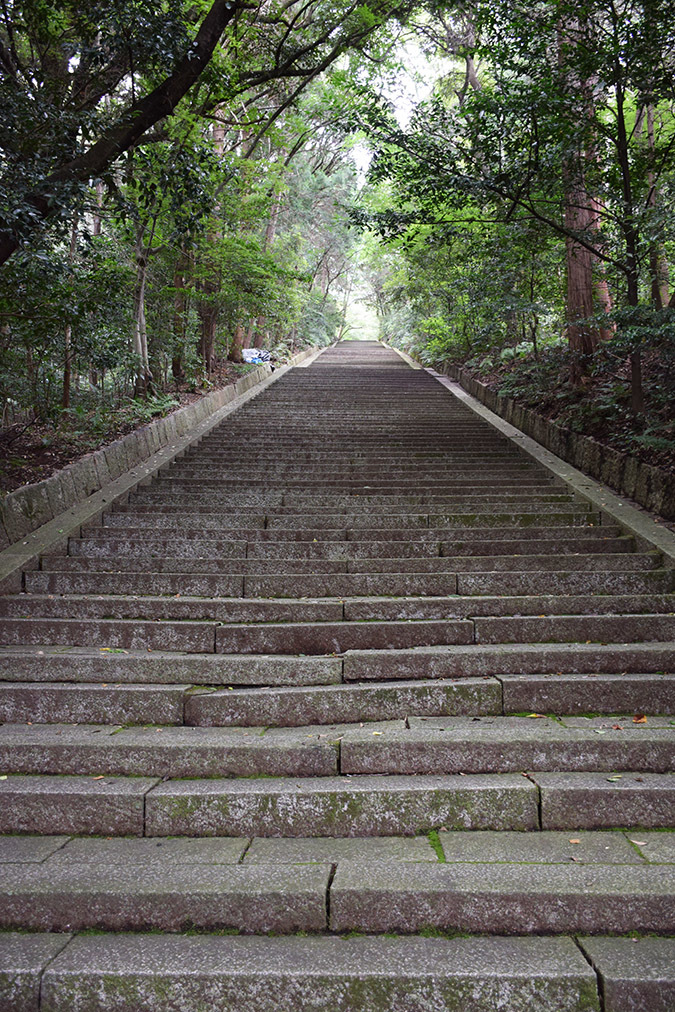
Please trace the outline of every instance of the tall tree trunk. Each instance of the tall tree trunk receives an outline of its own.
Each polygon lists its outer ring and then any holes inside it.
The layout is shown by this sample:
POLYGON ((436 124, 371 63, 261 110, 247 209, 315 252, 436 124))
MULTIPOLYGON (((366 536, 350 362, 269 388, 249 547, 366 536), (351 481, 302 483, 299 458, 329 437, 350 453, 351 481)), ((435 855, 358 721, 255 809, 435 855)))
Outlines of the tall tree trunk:
MULTIPOLYGON (((580 384, 589 367, 600 336, 597 328, 590 320, 594 311, 593 253, 578 239, 582 235, 587 237, 592 229, 593 219, 592 203, 586 189, 584 171, 588 156, 580 141, 580 147, 565 158, 563 165, 564 211, 564 223, 566 231, 566 272, 567 282, 566 309, 567 335, 570 352, 570 378, 575 385, 580 384)), ((588 81, 579 81, 566 65, 565 50, 573 44, 572 39, 581 37, 581 29, 578 21, 559 24, 558 35, 558 65, 566 88, 586 95, 587 114, 590 99, 588 81)))
MULTIPOLYGON (((263 250, 267 251, 274 240, 276 232, 281 206, 281 195, 277 192, 273 198, 263 240, 263 250)), ((254 347, 259 349, 264 346, 266 317, 261 315, 251 322, 246 337, 244 347, 254 347), (253 345, 250 344, 253 338, 253 345)))
MULTIPOLYGON (((61 405, 64 410, 69 409, 71 404, 72 358, 72 347, 71 343, 72 333, 72 326, 69 320, 64 327, 64 364, 61 405)), ((78 214, 73 213, 68 261, 71 269, 71 273, 77 247, 78 227, 78 214)))
POLYGON ((186 279, 186 272, 189 267, 189 259, 182 248, 174 270, 174 302, 173 325, 173 346, 171 366, 173 378, 177 381, 184 379, 183 358, 187 328, 186 323, 187 299, 185 283, 186 279))
MULTIPOLYGON (((622 227, 625 246, 627 301, 629 306, 637 307, 639 303, 639 232, 634 210, 635 206, 632 184, 628 130, 626 122, 625 109, 626 97, 621 76, 623 69, 617 58, 614 87, 616 107, 617 145, 617 159, 621 174, 624 221, 622 227)), ((631 394, 631 407, 634 415, 644 413, 644 394, 642 378, 641 350, 637 347, 630 356, 631 394)))
POLYGON ((252 347, 252 341, 254 336, 256 325, 256 318, 252 318, 249 322, 248 328, 246 330, 243 342, 243 348, 248 348, 252 347))
POLYGON ((210 283, 203 286, 202 290, 207 297, 200 300, 198 307, 198 313, 200 320, 200 342, 199 349, 205 371, 209 376, 213 371, 215 366, 215 342, 219 312, 212 299, 207 296, 213 296, 214 288, 210 283))
POLYGON ((139 228, 137 232, 136 255, 136 283, 134 301, 133 350, 137 357, 136 375, 134 385, 134 397, 145 397, 151 387, 153 378, 149 363, 145 309, 145 296, 149 255, 149 250, 143 243, 143 230, 139 228))
POLYGON ((259 316, 256 321, 255 328, 256 326, 255 332, 254 347, 260 349, 264 347, 265 338, 266 334, 265 335, 266 317, 264 316, 259 316))
POLYGON ((103 206, 104 188, 103 182, 101 180, 97 180, 95 184, 96 200, 96 209, 93 214, 93 220, 92 235, 97 236, 101 235, 102 227, 102 219, 101 210, 103 206))
MULTIPOLYGON (((661 309, 669 305, 669 269, 662 243, 659 239, 655 239, 650 243, 649 258, 649 265, 651 281, 651 300, 656 309, 661 309)), ((653 166, 655 158, 655 141, 654 124, 655 110, 651 101, 647 107, 646 120, 647 124, 647 137, 650 168, 647 174, 649 188, 648 201, 648 206, 653 209, 657 206, 659 196, 656 176, 653 166)))
MULTIPOLYGON (((210 276, 202 282, 201 289, 207 296, 198 303, 197 309, 200 320, 200 352, 205 370, 208 376, 212 373, 215 365, 215 341, 220 310, 217 300, 221 282, 219 271, 214 263, 210 276)), ((216 155, 222 156, 224 147, 225 131, 224 125, 217 117, 212 128, 212 142, 216 155)), ((222 235, 222 227, 219 217, 220 209, 218 205, 214 210, 213 226, 209 235, 209 241, 215 244, 222 235)))
POLYGON ((240 363, 243 362, 242 350, 244 345, 245 332, 244 327, 240 324, 236 324, 235 331, 229 349, 228 359, 236 363, 240 363))

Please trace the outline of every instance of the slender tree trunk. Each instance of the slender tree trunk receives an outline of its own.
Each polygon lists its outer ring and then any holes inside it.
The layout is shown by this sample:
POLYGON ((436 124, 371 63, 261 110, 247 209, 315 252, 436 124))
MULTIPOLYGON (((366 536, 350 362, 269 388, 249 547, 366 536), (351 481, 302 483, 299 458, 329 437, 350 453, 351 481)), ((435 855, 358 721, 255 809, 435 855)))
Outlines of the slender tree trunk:
MULTIPOLYGON (((569 234, 566 238, 566 267, 567 283, 566 306, 566 329, 570 353, 570 378, 575 385, 580 384, 589 367, 600 336, 597 328, 590 322, 594 309, 593 253, 578 241, 577 235, 589 233, 592 229, 592 216, 591 201, 586 189, 584 172, 587 156, 581 147, 565 159, 563 166, 564 208, 564 225, 569 234)), ((588 82, 578 80, 566 65, 565 50, 573 37, 580 37, 581 33, 579 22, 561 23, 558 30, 558 65, 566 87, 589 95, 588 82)))
POLYGON ((213 371, 215 366, 215 342, 219 312, 213 301, 214 287, 210 283, 202 288, 204 294, 211 297, 200 300, 198 308, 198 313, 200 320, 200 344, 199 349, 205 371, 209 376, 213 371))
MULTIPOLYGON (((591 261, 593 273, 593 292, 595 302, 609 317, 613 310, 613 301, 606 275, 605 267, 602 261, 596 256, 591 255, 591 261)), ((590 231, 597 236, 600 230, 600 223, 602 206, 594 197, 590 197, 590 216, 589 225, 590 231)), ((607 341, 613 337, 615 330, 614 325, 602 326, 598 327, 598 336, 601 341, 607 341)))
MULTIPOLYGON (((64 327, 64 364, 61 405, 64 410, 69 409, 71 404, 72 358, 72 347, 71 343, 72 333, 72 326, 69 320, 64 327)), ((71 273, 77 247, 78 227, 78 215, 74 212, 72 222, 68 262, 71 268, 71 273)))
MULTIPOLYGON (((220 273, 214 263, 210 277, 203 282, 201 287, 207 298, 200 300, 197 309, 200 320, 200 351, 205 370, 208 376, 212 373, 215 365, 215 342, 220 309, 218 305, 217 297, 220 290, 220 273)), ((222 155, 224 147, 225 128, 222 122, 216 118, 212 130, 212 142, 216 155, 222 155)), ((222 235, 222 227, 219 219, 220 207, 215 207, 214 212, 214 223, 208 239, 215 244, 222 235)))
MULTIPOLYGON (((279 215, 281 207, 281 195, 277 193, 274 196, 270 210, 270 215, 266 227, 263 242, 263 251, 268 250, 275 238, 279 215)), ((261 348, 264 346, 266 317, 261 315, 250 323, 246 337, 244 347, 250 347, 261 348), (253 345, 250 344, 253 338, 253 345)))
MULTIPOLYGON (((615 89, 617 134, 617 158, 621 174, 624 211, 623 231, 626 254, 627 303, 634 308, 639 305, 639 234, 635 216, 631 172, 628 133, 625 116, 625 94, 621 79, 622 68, 617 64, 615 89)), ((630 356, 631 394, 631 406, 633 414, 638 415, 644 413, 644 393, 642 379, 642 366, 640 349, 636 348, 630 356)))
POLYGON ((187 299, 185 283, 186 279, 186 272, 189 266, 189 260, 182 249, 174 271, 174 303, 173 326, 173 348, 171 365, 172 375, 177 382, 184 379, 183 358, 186 336, 186 323, 187 299))
POLYGON ((95 184, 96 200, 96 210, 94 210, 92 232, 93 236, 100 236, 102 229, 102 219, 101 210, 103 206, 104 188, 102 180, 97 180, 95 184))
POLYGON ((136 254, 136 283, 134 303, 133 349, 138 359, 134 384, 134 397, 146 397, 152 382, 152 374, 149 363, 145 309, 145 296, 149 255, 149 249, 143 244, 143 230, 139 229, 137 233, 136 254))
MULTIPOLYGON (((669 269, 662 243, 659 239, 655 239, 650 245, 649 256, 649 265, 651 281, 651 300, 656 309, 661 309, 669 305, 669 269)), ((653 167, 655 155, 655 141, 654 122, 655 112, 653 104, 649 103, 647 107, 647 137, 650 167, 647 174, 649 188, 648 205, 652 209, 656 208, 659 196, 656 177, 653 167)))

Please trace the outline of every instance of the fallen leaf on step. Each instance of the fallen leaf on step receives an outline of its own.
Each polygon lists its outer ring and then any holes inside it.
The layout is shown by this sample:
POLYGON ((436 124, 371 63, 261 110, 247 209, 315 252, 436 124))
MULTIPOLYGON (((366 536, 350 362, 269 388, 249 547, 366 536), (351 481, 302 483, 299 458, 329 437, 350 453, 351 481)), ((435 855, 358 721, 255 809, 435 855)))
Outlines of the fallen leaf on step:
POLYGON ((569 839, 569 843, 572 844, 580 844, 581 842, 581 840, 576 838, 571 838, 573 839, 569 839))
POLYGON ((534 712, 533 713, 529 713, 527 716, 530 718, 543 718, 547 715, 543 714, 534 712))
POLYGON ((647 723, 647 719, 646 715, 642 714, 635 714, 633 718, 633 723, 640 724, 647 723))
POLYGON ((100 775, 92 777, 93 780, 97 780, 104 779, 104 775, 100 775))
POLYGON ((623 726, 618 724, 614 724, 613 726, 612 724, 612 729, 619 730, 623 730, 623 726))
POLYGON ((609 777, 607 779, 608 782, 613 782, 617 781, 621 779, 621 775, 617 775, 609 777))

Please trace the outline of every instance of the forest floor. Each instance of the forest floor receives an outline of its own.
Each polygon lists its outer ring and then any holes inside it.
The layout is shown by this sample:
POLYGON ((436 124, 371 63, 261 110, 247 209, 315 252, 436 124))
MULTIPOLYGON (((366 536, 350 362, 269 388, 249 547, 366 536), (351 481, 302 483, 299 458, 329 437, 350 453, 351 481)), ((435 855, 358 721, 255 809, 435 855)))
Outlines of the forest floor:
POLYGON ((643 361, 644 413, 636 416, 631 410, 630 383, 627 364, 604 363, 578 387, 570 383, 567 359, 555 348, 541 354, 537 360, 531 356, 496 363, 488 359, 471 360, 462 365, 478 380, 501 395, 509 397, 546 418, 592 438, 601 443, 675 475, 675 372, 659 356, 645 356, 643 361))
POLYGON ((130 399, 116 408, 103 411, 99 408, 89 410, 79 407, 62 415, 58 424, 36 420, 15 424, 0 432, 0 492, 10 492, 24 485, 42 481, 60 469, 156 418, 165 416, 199 399, 215 389, 232 384, 253 366, 240 365, 226 361, 219 361, 206 389, 195 389, 194 383, 184 382, 170 383, 158 397, 147 401, 130 399))

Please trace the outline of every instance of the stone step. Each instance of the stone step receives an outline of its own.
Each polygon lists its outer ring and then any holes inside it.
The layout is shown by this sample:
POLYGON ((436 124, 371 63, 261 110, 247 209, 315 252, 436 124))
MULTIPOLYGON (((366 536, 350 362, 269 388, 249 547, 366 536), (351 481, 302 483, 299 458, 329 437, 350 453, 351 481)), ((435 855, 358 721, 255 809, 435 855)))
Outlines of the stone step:
MULTIPOLYGON (((247 543, 232 540, 214 539, 185 540, 178 535, 173 537, 169 531, 163 538, 164 532, 153 529, 152 535, 144 531, 136 538, 130 532, 123 535, 107 535, 104 528, 102 533, 85 539, 73 538, 68 539, 68 554, 75 557, 102 558, 114 557, 149 559, 156 557, 176 557, 198 559, 202 557, 227 561, 230 569, 235 569, 237 560, 245 560, 247 553, 247 543)), ((308 551, 305 556, 299 557, 312 557, 308 551)))
POLYGON ((675 641, 675 615, 623 615, 527 617, 479 617, 474 620, 475 642, 480 643, 579 642, 623 643, 642 642, 675 641))
POLYGON ((593 615, 557 616, 545 617, 493 617, 468 620, 377 622, 341 622, 261 624, 256 626, 231 623, 216 628, 216 651, 224 653, 267 653, 280 654, 343 653, 350 650, 398 650, 413 646, 452 644, 543 643, 566 642, 596 643, 663 642, 675 641, 675 615, 593 615))
POLYGON ((182 725, 184 721, 184 704, 189 685, 110 685, 97 683, 89 684, 62 682, 23 682, 0 682, 0 721, 4 723, 85 723, 139 725, 149 724, 168 725, 182 725))
MULTIPOLYGON (((640 834, 647 828, 672 828, 675 799, 675 773, 658 774, 645 772, 624 772, 620 775, 592 772, 541 772, 531 773, 530 778, 540 791, 541 828, 546 830, 577 829, 603 829, 609 827, 641 827, 640 834)), ((634 839, 642 841, 644 836, 635 834, 634 839)), ((667 835, 672 842, 672 832, 667 835)))
POLYGON ((623 596, 650 596, 667 594, 673 589, 673 574, 668 571, 595 573, 579 571, 568 575, 534 572, 457 574, 453 572, 347 574, 345 562, 323 560, 321 565, 322 575, 311 575, 316 563, 293 559, 283 564, 260 560, 255 569, 269 575, 219 573, 221 565, 209 559, 200 560, 198 573, 192 559, 98 559, 54 557, 42 560, 43 570, 25 573, 26 591, 36 594, 94 594, 103 592, 108 595, 168 595, 186 597, 281 598, 291 599, 331 597, 343 598, 388 596, 398 598, 421 596, 446 598, 457 593, 483 598, 498 595, 514 597, 562 594, 567 597, 612 593, 623 596))
MULTIPOLYGON (((66 597, 56 597, 49 595, 23 594, 0 596, 0 616, 14 618, 30 616, 36 617, 92 619, 163 619, 246 623, 342 621, 345 607, 341 601, 332 599, 309 600, 301 599, 292 601, 236 598, 193 598, 181 595, 176 598, 73 595, 66 597)), ((669 596, 643 598, 652 606, 643 608, 638 598, 632 599, 641 610, 651 611, 662 603, 665 611, 670 602, 669 596)), ((99 586, 105 578, 99 574, 99 586)), ((589 605, 596 599, 588 598, 589 605)))
POLYGON ((410 714, 459 714, 478 715, 502 713, 501 685, 496 679, 468 679, 454 681, 401 682, 388 686, 368 684, 300 687, 218 690, 195 690, 185 700, 185 724, 203 726, 252 725, 289 726, 387 720, 406 717, 410 714))
MULTIPOLYGON (((461 595, 492 595, 543 594, 580 595, 594 593, 607 596, 633 594, 670 593, 675 585, 673 571, 658 569, 642 572, 619 569, 613 572, 569 571, 563 569, 557 572, 481 572, 457 573, 457 592, 461 595)), ((346 578, 341 576, 340 581, 346 578)))
POLYGON ((535 512, 496 512, 492 510, 436 514, 392 512, 388 515, 374 515, 347 513, 324 517, 320 514, 292 513, 284 514, 276 513, 268 518, 267 527, 277 529, 289 528, 302 529, 313 526, 329 528, 345 526, 351 528, 368 527, 384 529, 391 528, 425 526, 443 528, 483 527, 488 528, 509 526, 518 528, 548 525, 573 526, 597 526, 599 518, 596 514, 582 511, 549 511, 543 508, 535 512))
POLYGON ((210 653, 214 651, 216 626, 212 623, 198 622, 152 622, 133 620, 101 620, 27 617, 23 618, 0 619, 0 643, 7 645, 38 644, 59 644, 76 646, 99 645, 102 649, 171 650, 195 653, 210 653))
POLYGON ((81 539, 119 539, 134 537, 162 539, 170 534, 172 539, 183 541, 202 541, 209 544, 234 542, 256 548, 271 544, 292 546, 309 542, 328 546, 336 544, 355 548, 372 544, 424 546, 430 543, 437 547, 441 543, 448 546, 444 553, 451 555, 527 554, 553 554, 634 552, 633 538, 622 536, 598 535, 594 529, 583 529, 581 536, 578 528, 560 529, 560 536, 552 537, 553 531, 530 531, 526 539, 516 530, 497 531, 482 529, 457 530, 437 528, 391 529, 364 529, 351 530, 344 528, 303 530, 299 529, 279 530, 216 526, 210 527, 210 516, 203 523, 201 515, 196 515, 180 527, 169 521, 165 524, 155 518, 141 529, 120 525, 85 528, 81 533, 81 539))
POLYGON ((411 774, 548 770, 565 771, 642 770, 663 773, 672 769, 675 752, 675 729, 667 717, 660 723, 615 726, 583 727, 552 719, 536 714, 530 717, 409 717, 406 722, 389 721, 346 730, 340 736, 340 769, 343 774, 411 774))
POLYGON ((511 1008, 526 1008, 536 992, 538 1012, 598 1012, 601 994, 606 1012, 671 1012, 675 995, 672 940, 661 938, 581 937, 575 943, 570 937, 470 937, 449 939, 412 936, 397 937, 235 938, 210 935, 159 938, 155 934, 83 935, 5 932, 0 940, 0 970, 10 1012, 37 1012, 42 992, 41 1008, 51 1012, 77 1007, 95 1012, 133 1000, 136 1008, 165 1012, 169 1004, 186 1012, 200 1012, 217 992, 222 1012, 272 1012, 295 1003, 310 1012, 339 1007, 344 1012, 361 1012, 365 1008, 395 1008, 405 1012, 421 1012, 431 993, 437 1008, 493 1012, 506 990, 511 1008))
POLYGON ((134 725, 151 724, 209 726, 289 726, 403 718, 410 714, 502 714, 502 695, 500 683, 493 679, 466 679, 457 682, 397 683, 389 687, 374 686, 296 687, 274 691, 267 687, 260 689, 210 691, 185 685, 166 686, 30 681, 0 682, 0 721, 8 723, 107 723, 134 725))
POLYGON ((5 681, 55 681, 139 684, 250 685, 314 685, 339 683, 342 679, 343 659, 336 657, 309 657, 242 655, 235 657, 213 654, 193 654, 86 647, 23 646, 0 648, 0 674, 5 681))
POLYGON ((120 566, 120 572, 103 572, 101 560, 76 558, 63 563, 86 561, 96 564, 80 570, 68 568, 64 571, 26 572, 25 577, 26 590, 39 594, 98 594, 103 588, 106 594, 131 595, 174 595, 241 598, 244 588, 244 575, 205 575, 189 573, 189 569, 194 567, 194 562, 184 569, 170 573, 159 571, 159 567, 139 572, 130 569, 126 571, 120 566))
POLYGON ((326 656, 195 654, 113 648, 36 646, 0 647, 0 675, 6 681, 55 681, 137 684, 246 685, 287 685, 297 686, 365 682, 393 682, 415 680, 493 677, 497 671, 500 678, 510 675, 614 674, 624 672, 643 674, 667 671, 672 660, 672 645, 650 643, 625 646, 589 644, 512 644, 417 648, 412 650, 350 651, 344 657, 326 656))
MULTIPOLYGON (((629 724, 635 712, 675 713, 675 677, 662 674, 634 675, 539 676, 507 675, 446 681, 440 680, 354 685, 272 687, 218 690, 182 685, 119 684, 46 681, 30 682, 26 676, 34 666, 23 661, 20 678, 0 684, 0 721, 10 723, 95 723, 215 726, 297 726, 340 722, 379 721, 423 715, 462 715, 519 714, 528 711, 562 714, 613 713, 608 726, 629 724)), ((44 655, 41 662, 48 678, 55 673, 44 655)))
POLYGON ((239 559, 235 562, 210 556, 197 560, 173 556, 141 557, 123 557, 115 552, 107 556, 88 558, 84 556, 42 556, 41 563, 43 572, 71 572, 106 571, 114 573, 125 572, 143 574, 148 572, 189 574, 193 576, 230 575, 233 570, 242 575, 250 573, 326 574, 347 572, 347 560, 255 560, 239 559))
MULTIPOLYGON (((446 557, 463 559, 463 566, 468 565, 468 559, 474 557, 484 557, 492 563, 489 567, 492 571, 497 567, 499 558, 531 555, 535 559, 545 559, 576 554, 620 554, 634 551, 629 538, 600 540, 571 539, 561 545, 554 541, 492 541, 472 544, 473 551, 465 553, 465 545, 458 541, 441 539, 437 542, 429 538, 421 544, 417 541, 381 540, 359 540, 351 538, 343 543, 312 544, 275 542, 267 539, 247 544, 247 558, 303 557, 304 552, 312 555, 325 553, 325 557, 413 557, 439 554, 446 557)), ((488 568, 487 560, 482 568, 488 568)))
POLYGON ((408 836, 432 831, 529 831, 542 829, 574 832, 623 826, 641 827, 629 834, 644 857, 672 862, 672 834, 663 834, 660 828, 670 826, 675 798, 675 775, 642 772, 604 773, 501 774, 357 776, 306 778, 175 780, 104 775, 9 775, 0 784, 0 832, 87 834, 102 836, 178 836, 279 837, 408 836), (649 828, 659 831, 644 836, 649 828))
POLYGON ((0 618, 0 643, 7 645, 36 644, 60 644, 68 646, 97 645, 109 649, 181 651, 191 653, 257 654, 338 654, 350 651, 397 651, 426 646, 549 643, 617 644, 672 643, 675 639, 675 616, 662 614, 630 615, 579 615, 477 617, 470 619, 381 621, 293 622, 248 624, 128 619, 79 619, 31 617, 19 618, 0 618))
POLYGON ((495 675, 502 687, 504 714, 514 714, 532 711, 550 714, 576 714, 599 713, 606 714, 675 713, 675 675, 666 673, 548 674, 517 674, 495 675))
MULTIPOLYGON (((614 574, 643 573, 655 570, 659 560, 655 553, 606 553, 598 558, 597 554, 561 556, 518 555, 508 556, 436 556, 415 550, 410 557, 401 556, 396 545, 395 555, 387 557, 361 557, 351 552, 342 558, 284 558, 281 549, 277 558, 232 556, 219 558, 205 545, 205 558, 210 564, 210 571, 250 574, 299 573, 321 573, 344 572, 357 574, 386 573, 457 573, 469 579, 476 574, 560 574, 563 579, 571 574, 586 573, 611 580, 614 574)), ((71 556, 108 560, 111 568, 123 565, 124 558, 138 560, 127 567, 133 570, 149 569, 157 558, 169 566, 178 559, 193 560, 192 571, 204 572, 205 566, 192 555, 180 556, 172 543, 151 540, 135 543, 109 543, 102 539, 71 542, 71 556)), ((182 560, 180 569, 185 571, 186 565, 182 560)), ((187 551, 194 551, 193 546, 187 546, 187 551)), ((67 569, 57 560, 58 567, 67 569)))
POLYGON ((0 782, 0 832, 7 833, 69 834, 124 835, 143 836, 145 824, 144 799, 150 789, 160 783, 159 778, 96 776, 68 776, 60 774, 41 776, 6 775, 6 779, 0 782))
POLYGON ((598 558, 597 554, 574 554, 561 559, 560 555, 468 556, 448 556, 444 551, 442 559, 426 558, 358 558, 348 559, 348 572, 393 572, 420 571, 433 572, 445 569, 462 574, 481 572, 495 573, 500 571, 524 573, 528 571, 541 572, 560 572, 564 575, 571 572, 591 572, 597 574, 619 571, 623 573, 649 571, 658 566, 659 556, 655 553, 604 553, 598 558))
POLYGON ((130 528, 119 528, 108 534, 108 527, 88 532, 85 539, 69 539, 69 554, 102 557, 115 554, 127 557, 154 555, 230 559, 364 559, 448 557, 462 569, 536 568, 545 569, 553 565, 573 567, 582 565, 577 558, 587 560, 600 554, 608 559, 607 568, 653 568, 655 559, 632 554, 632 546, 628 540, 600 542, 577 540, 566 545, 567 551, 558 552, 556 542, 491 542, 486 545, 475 545, 473 552, 464 556, 462 544, 428 538, 413 541, 391 540, 284 539, 276 542, 272 539, 248 542, 210 537, 205 531, 151 528, 144 529, 137 534, 130 528), (624 556, 630 552, 630 560, 620 567, 616 555, 624 556))
POLYGON ((333 879, 331 864, 256 864, 251 866, 190 860, 179 862, 136 859, 111 865, 62 857, 58 862, 4 864, 1 889, 0 922, 1 927, 58 932, 90 929, 120 931, 158 930, 173 932, 186 928, 233 929, 242 934, 271 932, 290 934, 301 931, 370 932, 410 934, 431 928, 443 931, 485 931, 499 935, 587 932, 671 931, 675 925, 675 892, 671 870, 661 866, 459 863, 339 862, 333 879))
POLYGON ((333 729, 303 727, 286 729, 149 726, 137 727, 84 724, 5 724, 0 727, 0 766, 9 772, 26 773, 93 775, 102 774, 149 777, 177 777, 328 776, 338 771, 339 737, 333 729))
MULTIPOLYGON (((646 613, 671 613, 675 611, 675 596, 671 594, 653 595, 620 595, 603 597, 596 595, 561 595, 434 597, 411 597, 396 599, 381 597, 347 598, 343 599, 343 617, 350 621, 397 620, 459 618, 505 615, 587 615, 646 613)), ((9 599, 15 601, 18 608, 22 598, 9 599)), ((64 608, 68 606, 68 601, 63 601, 64 608)))
POLYGON ((410 717, 406 720, 355 724, 305 726, 292 728, 207 727, 131 727, 107 725, 7 724, 0 726, 0 766, 9 772, 131 775, 173 777, 329 776, 339 770, 345 775, 515 772, 528 771, 601 771, 632 770, 663 773, 672 768, 675 751, 675 731, 666 717, 661 725, 625 725, 622 729, 570 726, 549 718, 505 717, 410 717))
POLYGON ((538 787, 521 775, 501 773, 458 776, 364 776, 291 779, 167 780, 146 796, 146 834, 153 836, 195 835, 259 836, 280 837, 417 835, 444 826, 455 829, 532 830, 539 828, 538 787))
POLYGON ((550 934, 570 932, 672 932, 675 926, 675 885, 671 870, 666 867, 511 864, 452 864, 438 865, 393 863, 364 865, 339 864, 330 888, 330 929, 336 933, 348 931, 414 933, 430 927, 442 931, 483 931, 496 934, 550 934))
MULTIPOLYGON (((634 544, 633 539, 613 527, 574 527, 530 528, 525 536, 520 528, 448 528, 383 529, 363 527, 353 530, 347 528, 271 530, 244 526, 222 527, 222 517, 210 512, 188 511, 183 507, 175 513, 158 506, 152 510, 151 519, 181 533, 181 537, 197 536, 258 543, 272 541, 282 542, 311 541, 329 542, 338 541, 359 542, 374 541, 423 543, 427 541, 446 541, 465 546, 468 554, 480 553, 481 547, 506 542, 514 542, 525 547, 533 544, 554 542, 565 553, 576 551, 575 544, 589 544, 592 551, 604 551, 607 545, 619 544, 623 547, 634 544), (179 527, 173 523, 176 517, 187 522, 179 527), (205 534, 213 529, 214 534, 205 534)), ((106 517, 106 526, 91 526, 82 529, 81 537, 113 536, 117 527, 108 525, 106 517)), ((133 522, 135 514, 115 514, 110 515, 124 517, 128 524, 133 522)))
MULTIPOLYGON (((506 615, 549 615, 658 614, 675 612, 675 597, 669 594, 602 597, 590 595, 568 596, 469 597, 347 598, 341 600, 332 598, 285 600, 281 599, 209 598, 182 596, 170 598, 156 596, 78 595, 57 596, 25 593, 0 596, 0 615, 6 618, 37 617, 86 619, 90 618, 212 621, 224 623, 339 622, 437 620, 506 615)), ((105 583, 105 574, 99 574, 99 588, 105 583)))
MULTIPOLYGON (((273 478, 288 475, 326 481, 330 487, 331 476, 347 481, 361 478, 384 481, 408 481, 414 474, 409 462, 405 461, 405 450, 414 446, 414 439, 406 444, 398 444, 388 470, 386 461, 375 459, 382 456, 382 444, 371 444, 372 456, 353 463, 347 453, 335 451, 332 462, 318 456, 310 444, 298 442, 298 457, 290 455, 287 448, 272 459, 257 459, 259 446, 246 447, 250 455, 248 464, 214 454, 196 455, 167 466, 159 472, 162 477, 202 472, 207 468, 224 477, 239 480, 251 474, 253 481, 264 481, 269 473, 273 478)), ((417 469, 426 480, 452 482, 466 478, 472 473, 484 476, 492 473, 512 475, 524 473, 531 477, 538 477, 542 473, 522 456, 474 444, 460 450, 446 442, 442 458, 433 458, 423 455, 417 458, 417 469)), ((330 452, 331 446, 329 442, 323 449, 330 452)), ((267 451, 274 451, 274 447, 267 447, 267 451)))
MULTIPOLYGON (((146 834, 162 836, 181 834, 282 837, 415 835, 433 830, 528 831, 543 829, 575 831, 620 826, 640 826, 639 834, 670 825, 675 797, 675 778, 672 774, 638 773, 572 773, 499 774, 358 776, 311 779, 168 781, 153 788, 146 796, 146 834)), ((651 841, 657 848, 662 837, 655 834, 651 841)), ((634 838, 648 845, 642 834, 634 838)))
POLYGON ((349 651, 343 659, 343 675, 346 682, 356 681, 445 678, 492 675, 496 672, 503 674, 590 673, 609 673, 627 671, 642 673, 671 670, 673 653, 672 644, 645 643, 625 646, 594 644, 505 644, 491 647, 477 645, 421 648, 396 651, 349 651))
MULTIPOLYGON (((213 481, 182 479, 168 479, 160 486, 155 487, 161 495, 173 497, 174 492, 192 493, 198 495, 213 488, 221 493, 239 492, 252 488, 258 491, 276 492, 281 488, 299 492, 312 492, 327 489, 344 494, 359 495, 363 492, 369 494, 407 495, 413 492, 440 495, 452 495, 454 487, 441 480, 427 479, 419 482, 393 479, 389 481, 370 479, 338 479, 330 480, 319 478, 292 479, 280 477, 275 481, 272 475, 258 480, 232 477, 213 481)), ((582 512, 589 508, 571 503, 556 507, 556 503, 544 504, 537 508, 542 512, 559 508, 582 512)), ((496 483, 500 482, 502 478, 513 478, 514 472, 493 475, 496 483)), ((475 513, 484 508, 476 506, 475 513)))
POLYGON ((409 646, 432 643, 443 644, 466 644, 474 642, 474 630, 471 620, 449 620, 437 622, 329 622, 298 624, 294 623, 266 624, 257 626, 230 624, 216 628, 216 653, 320 654, 341 653, 351 649, 399 649, 409 646))
POLYGON ((164 863, 138 861, 109 865, 64 860, 52 863, 4 865, 0 897, 0 925, 5 928, 19 928, 53 932, 91 929, 119 931, 159 930, 173 932, 189 928, 232 929, 245 934, 272 932, 288 934, 301 931, 324 931, 327 926, 327 893, 332 865, 259 865, 248 867, 215 863, 164 863))
MULTIPOLYGON (((159 937, 153 934, 89 935, 36 935, 7 933, 1 942, 0 968, 6 972, 16 992, 21 993, 13 975, 20 976, 21 988, 40 990, 43 1012, 63 1012, 66 1008, 99 1012, 109 1009, 132 1010, 197 1012, 213 1006, 215 994, 221 1012, 276 1012, 280 1009, 302 1008, 308 1012, 324 1012, 328 1009, 355 1012, 371 1009, 395 1009, 399 1012, 420 1012, 425 1008, 460 1009, 470 1012, 494 1012, 507 993, 510 1009, 528 1008, 535 993, 539 1012, 600 1012, 597 976, 571 938, 444 938, 226 937, 215 935, 159 937)), ((655 946, 662 939, 645 939, 653 966, 655 946)), ((37 1012, 37 997, 22 1007, 27 1012, 37 1012)), ((662 977, 652 987, 651 994, 663 993, 662 977)), ((666 1005, 652 1005, 653 1012, 664 1012, 666 1005)), ((626 1005, 607 1012, 626 1012, 626 1005)), ((606 959, 602 966, 616 966, 606 959)))

